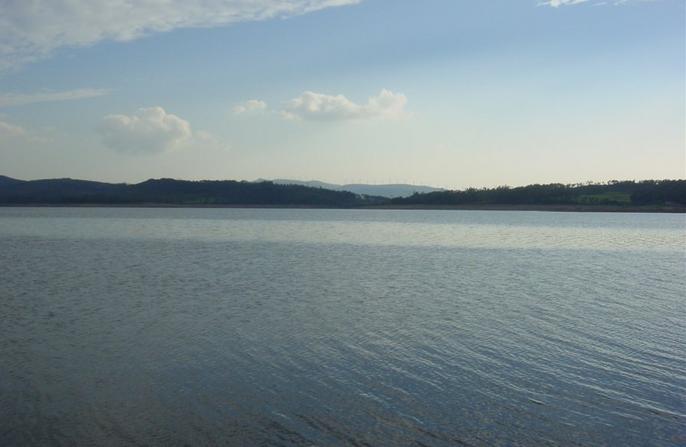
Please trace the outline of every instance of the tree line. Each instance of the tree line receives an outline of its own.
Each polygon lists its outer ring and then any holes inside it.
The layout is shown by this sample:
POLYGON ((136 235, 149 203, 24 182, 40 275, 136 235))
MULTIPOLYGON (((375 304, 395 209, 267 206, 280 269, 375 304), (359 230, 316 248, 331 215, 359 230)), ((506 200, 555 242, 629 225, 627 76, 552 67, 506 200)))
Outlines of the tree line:
POLYGON ((686 205, 686 180, 647 180, 643 181, 613 181, 605 183, 567 184, 554 183, 550 184, 535 184, 518 187, 501 186, 493 188, 472 188, 456 191, 440 191, 423 194, 415 194, 406 198, 392 199, 392 203, 398 205, 439 205, 443 206, 456 205, 593 205, 637 206, 652 205, 658 206, 686 205))
POLYGON ((0 204, 122 204, 216 205, 257 206, 304 206, 345 208, 383 206, 419 206, 510 205, 528 205, 543 206, 550 205, 617 206, 638 206, 681 207, 686 206, 686 180, 613 181, 604 183, 564 184, 536 184, 518 187, 472 188, 461 190, 418 193, 408 197, 392 199, 293 184, 277 184, 267 181, 254 182, 240 181, 190 181, 170 179, 152 179, 136 184, 117 184, 68 179, 57 179, 25 181, 0 176, 0 204))

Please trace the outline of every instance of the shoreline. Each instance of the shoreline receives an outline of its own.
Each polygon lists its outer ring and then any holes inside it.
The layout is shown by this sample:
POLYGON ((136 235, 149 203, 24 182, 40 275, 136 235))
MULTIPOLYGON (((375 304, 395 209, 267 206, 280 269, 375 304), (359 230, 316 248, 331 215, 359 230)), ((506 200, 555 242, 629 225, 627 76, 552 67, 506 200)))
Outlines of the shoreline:
POLYGON ((645 213, 678 214, 686 213, 686 206, 657 206, 653 205, 641 206, 599 205, 514 205, 500 204, 466 205, 377 205, 346 207, 303 205, 258 205, 236 204, 183 204, 161 203, 129 203, 125 204, 107 203, 1 203, 0 208, 105 208, 188 208, 209 209, 213 208, 254 209, 325 209, 348 210, 413 210, 476 211, 529 211, 552 212, 590 212, 613 213, 645 213))

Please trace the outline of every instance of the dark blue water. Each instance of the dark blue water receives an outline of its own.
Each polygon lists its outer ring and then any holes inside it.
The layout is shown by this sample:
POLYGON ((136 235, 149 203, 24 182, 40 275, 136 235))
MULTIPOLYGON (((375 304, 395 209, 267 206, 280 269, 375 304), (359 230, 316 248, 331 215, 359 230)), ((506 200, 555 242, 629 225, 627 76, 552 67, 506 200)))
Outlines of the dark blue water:
POLYGON ((677 215, 498 212, 358 211, 183 209, 0 209, 0 446, 88 445, 387 446, 686 445, 686 217, 677 215))

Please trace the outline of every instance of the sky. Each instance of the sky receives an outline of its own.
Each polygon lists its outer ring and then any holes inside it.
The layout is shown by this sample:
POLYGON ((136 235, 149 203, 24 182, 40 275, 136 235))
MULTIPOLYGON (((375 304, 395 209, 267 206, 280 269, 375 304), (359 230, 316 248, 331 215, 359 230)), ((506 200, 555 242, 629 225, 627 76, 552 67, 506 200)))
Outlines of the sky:
POLYGON ((59 0, 0 0, 0 174, 23 179, 67 177, 116 182, 138 182, 149 178, 232 179, 283 178, 348 183, 411 183, 453 188, 636 179, 686 178, 686 2, 680 0, 59 0))

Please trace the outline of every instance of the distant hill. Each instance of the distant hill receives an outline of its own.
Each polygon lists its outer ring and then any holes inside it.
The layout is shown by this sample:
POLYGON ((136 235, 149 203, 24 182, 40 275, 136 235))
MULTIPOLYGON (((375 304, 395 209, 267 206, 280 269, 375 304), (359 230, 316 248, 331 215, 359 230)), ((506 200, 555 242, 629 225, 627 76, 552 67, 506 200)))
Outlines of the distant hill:
POLYGON ((404 198, 396 198, 391 201, 394 205, 447 206, 480 205, 576 205, 589 207, 598 206, 678 206, 682 207, 686 205, 686 180, 646 180, 644 181, 614 181, 606 183, 571 184, 537 184, 519 187, 471 188, 460 191, 446 191, 418 194, 404 198))
POLYGON ((363 184, 346 184, 342 185, 329 183, 318 181, 304 181, 285 179, 275 179, 271 181, 277 184, 293 184, 342 191, 347 191, 359 194, 384 197, 388 198, 407 197, 417 193, 427 193, 436 191, 440 191, 443 189, 421 185, 399 184, 385 184, 381 185, 363 184))
POLYGON ((1 175, 0 176, 0 186, 5 185, 10 185, 14 184, 21 183, 24 181, 16 179, 1 175))
POLYGON ((270 182, 206 181, 189 181, 169 179, 152 179, 136 184, 116 184, 70 179, 58 179, 22 181, 0 176, 0 204, 148 204, 282 206, 343 207, 352 207, 372 205, 385 202, 385 198, 364 196, 348 192, 294 185, 281 185, 270 182))
MULTIPOLYGON (((189 181, 170 179, 151 179, 137 184, 109 183, 70 179, 50 179, 26 181, 0 176, 0 205, 85 205, 89 204, 110 205, 249 206, 352 208, 376 207, 409 208, 518 209, 586 211, 686 211, 686 180, 613 181, 608 183, 530 185, 521 187, 471 188, 460 191, 435 191, 392 198, 331 189, 336 186, 342 188, 356 185, 332 185, 321 182, 305 182, 282 184, 283 180, 251 182, 243 181, 189 181)), ((357 185, 375 188, 370 190, 378 193, 382 187, 389 187, 399 191, 401 187, 418 188, 406 185, 357 185)))

